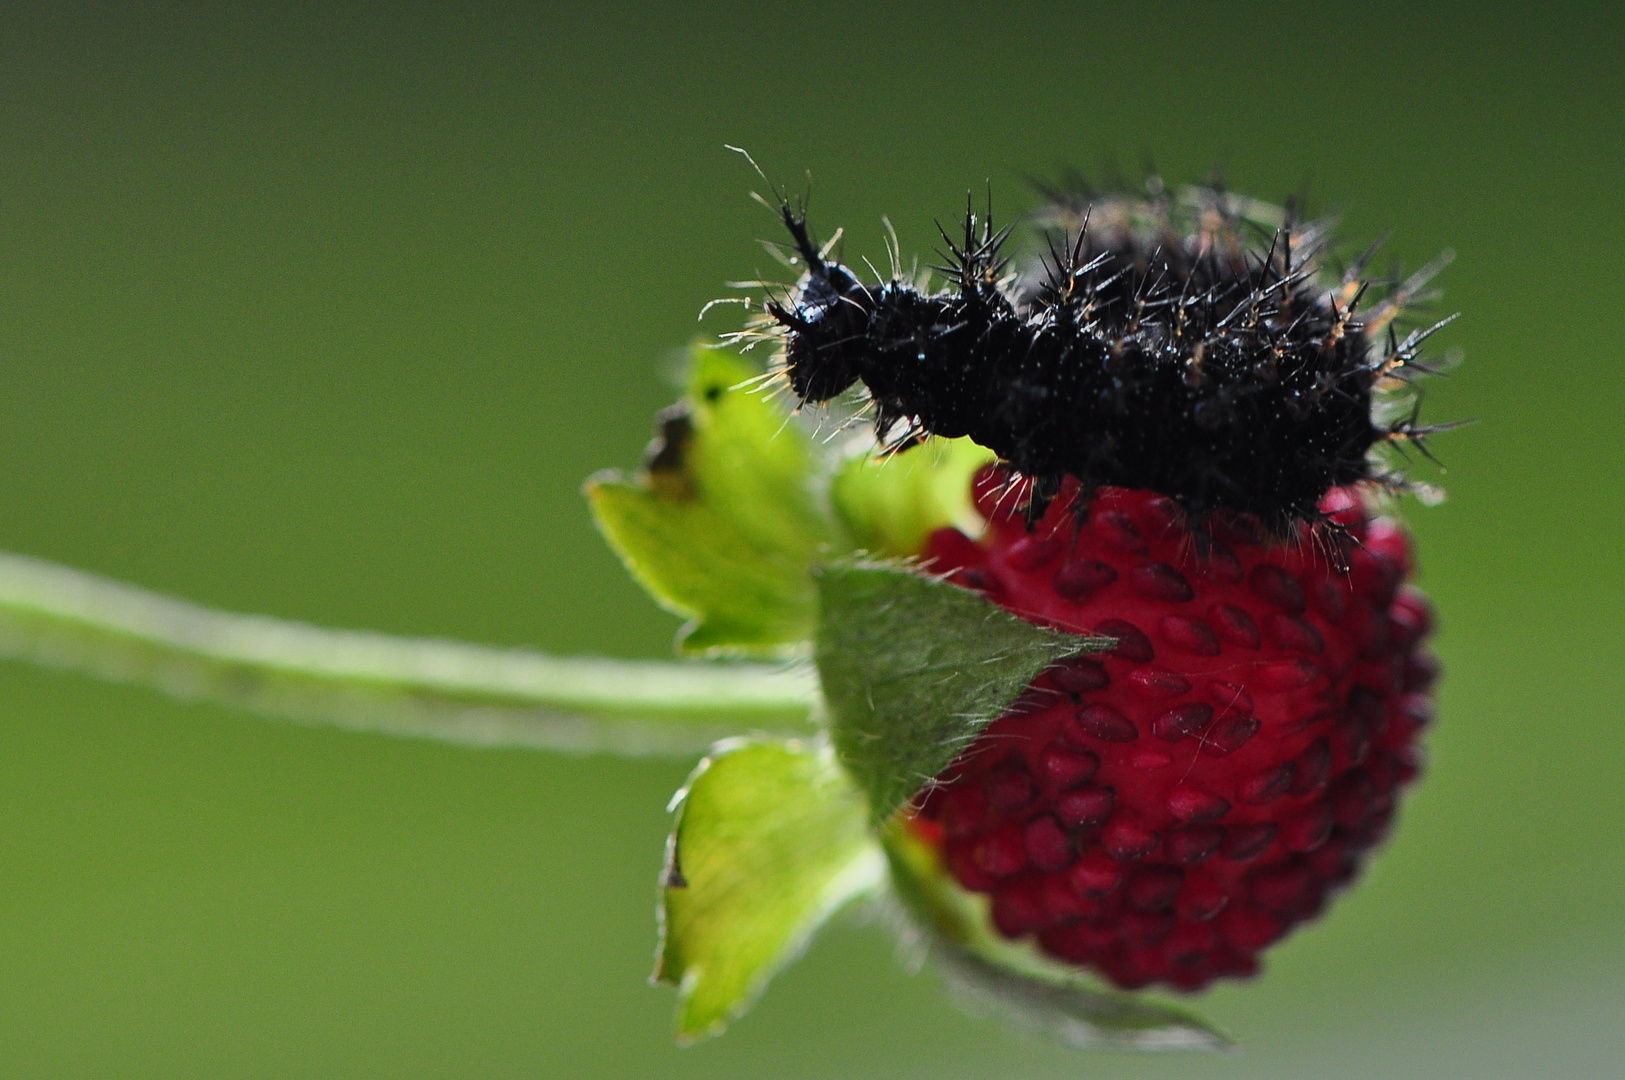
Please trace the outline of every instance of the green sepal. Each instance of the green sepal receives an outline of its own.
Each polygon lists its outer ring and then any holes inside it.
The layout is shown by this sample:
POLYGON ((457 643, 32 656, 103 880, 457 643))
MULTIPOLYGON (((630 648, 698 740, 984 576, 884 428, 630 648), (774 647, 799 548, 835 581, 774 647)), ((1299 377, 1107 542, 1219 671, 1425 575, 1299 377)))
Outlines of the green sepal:
POLYGON ((963 890, 944 866, 937 849, 917 836, 908 822, 899 816, 886 825, 883 835, 893 891, 921 945, 950 987, 979 1011, 994 1010, 1012 1022, 1074 1046, 1140 1050, 1226 1050, 1234 1044, 1227 1035, 1194 1013, 1144 995, 1129 995, 1107 990, 1079 971, 1046 958, 1027 942, 1010 942, 993 929, 989 898, 963 890))
POLYGON ((1114 639, 1061 633, 1020 619, 979 594, 900 565, 848 561, 821 567, 814 575, 819 588, 820 618, 815 653, 836 753, 870 800, 872 822, 883 822, 950 764, 960 751, 1001 714, 1043 669, 1066 656, 1113 647, 1114 639))
POLYGON ((997 459, 992 452, 966 438, 949 440, 932 438, 909 450, 877 458, 869 449, 845 462, 833 480, 830 500, 857 546, 872 553, 899 556, 919 555, 932 531, 952 526, 973 534, 981 525, 971 500, 971 481, 979 468, 997 459))
POLYGON ((669 840, 661 887, 661 937, 654 979, 678 987, 677 1036, 682 1044, 719 1033, 754 1002, 774 974, 799 954, 815 930, 846 902, 883 882, 887 862, 868 824, 866 802, 822 743, 738 739, 718 744, 672 801, 678 817, 669 840))
POLYGON ((691 352, 692 371, 684 401, 660 414, 661 431, 635 477, 609 471, 590 478, 585 487, 599 529, 636 578, 661 605, 691 620, 678 637, 681 651, 692 654, 776 654, 796 648, 813 636, 817 601, 808 569, 822 551, 837 543, 841 532, 817 493, 816 456, 810 438, 767 396, 746 385, 756 373, 738 357, 700 345, 691 352))

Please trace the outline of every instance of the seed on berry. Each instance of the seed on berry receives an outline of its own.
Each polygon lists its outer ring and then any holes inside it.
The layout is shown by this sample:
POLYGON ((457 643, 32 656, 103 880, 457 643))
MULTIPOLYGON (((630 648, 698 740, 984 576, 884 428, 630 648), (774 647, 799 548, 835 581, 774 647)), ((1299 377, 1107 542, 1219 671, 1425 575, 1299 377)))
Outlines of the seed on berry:
POLYGON ((1251 805, 1265 805, 1285 795, 1292 786, 1297 773, 1295 764, 1289 761, 1247 778, 1241 784, 1239 790, 1243 801, 1251 805))
POLYGON ((1198 571, 1209 580, 1232 584, 1239 584, 1244 576, 1241 564, 1231 549, 1221 542, 1210 539, 1207 546, 1206 558, 1198 562, 1198 571))
POLYGON ((1136 516, 1139 521, 1143 532, 1149 533, 1153 540, 1162 540, 1181 529, 1182 514, 1177 503, 1166 496, 1155 496, 1138 504, 1136 516))
POLYGON ((1263 822, 1234 827, 1229 830, 1224 848, 1224 856, 1232 861, 1243 862, 1252 860, 1263 854, 1274 841, 1279 827, 1272 822, 1263 822))
POLYGON ((1129 675, 1130 682, 1150 696, 1167 698, 1178 696, 1189 692, 1191 688, 1189 681, 1171 672, 1154 668, 1138 667, 1129 675))
POLYGON ((1191 825, 1171 831, 1166 838, 1164 846, 1170 860, 1179 865, 1193 865, 1208 859, 1219 850, 1226 837, 1226 829, 1216 825, 1191 825))
POLYGON ((1047 815, 1033 819, 1024 827, 1022 833, 1027 857, 1034 866, 1041 870, 1053 872, 1065 869, 1073 861, 1074 851, 1070 839, 1053 818, 1047 815))
POLYGON ((1248 575, 1248 585, 1254 595, 1290 614, 1301 614, 1305 608, 1305 601, 1300 584, 1287 570, 1273 564, 1261 563, 1253 568, 1248 575))
POLYGON ((1362 764, 1366 759, 1370 750, 1372 725, 1362 716, 1350 711, 1338 721, 1336 732, 1337 739, 1342 748, 1345 759, 1352 765, 1362 764))
POLYGON ((1355 769, 1341 776, 1330 792, 1330 800, 1338 826, 1349 831, 1355 831, 1368 820, 1373 812, 1376 794, 1375 783, 1368 772, 1363 769, 1355 769))
POLYGON ((1071 693, 1083 693, 1106 688, 1110 683, 1110 679, 1100 662, 1075 658, 1062 663, 1050 669, 1052 679, 1061 690, 1071 693))
POLYGON ((1058 535, 1042 536, 1034 534, 1020 537, 1011 546, 1007 555, 1007 560, 1011 566, 1022 571, 1033 571, 1051 562, 1065 551, 1065 542, 1058 535))
POLYGON ((1350 689, 1347 695, 1347 715, 1368 726, 1374 726, 1382 721, 1385 707, 1384 698, 1374 688, 1357 682, 1350 689))
POLYGON ((1159 835, 1154 831, 1120 814, 1108 822, 1101 834, 1101 846, 1113 858, 1128 861, 1141 859, 1155 851, 1160 841, 1159 835))
POLYGON ((1199 733, 1213 719, 1214 711, 1211 706, 1198 703, 1187 703, 1164 712, 1152 721, 1152 732, 1155 737, 1171 742, 1176 742, 1199 733))
POLYGON ((1126 515, 1117 510, 1106 510, 1092 515, 1090 521, 1091 526, 1096 534, 1109 545, 1123 552, 1131 554, 1143 554, 1148 550, 1145 542, 1126 515))
POLYGON ((1043 878, 1040 892, 1044 908, 1052 924, 1099 918, 1103 911, 1102 906, 1096 901, 1082 897, 1069 887, 1065 875, 1052 874, 1043 878))
POLYGON ((1407 650, 1432 629, 1432 618, 1431 607, 1419 592, 1407 586, 1399 591, 1390 609, 1390 618, 1400 629, 1400 647, 1407 650))
POLYGON ((1396 715, 1403 720, 1412 734, 1430 725, 1434 716, 1434 708, 1432 700, 1419 693, 1408 693, 1398 701, 1395 710, 1396 715))
POLYGON ((1329 837, 1334 824, 1334 818, 1331 806, 1323 799, 1318 799, 1290 818, 1282 825, 1280 834, 1283 845, 1291 852, 1310 852, 1321 846, 1329 837))
POLYGON ((1202 753, 1215 757, 1225 756, 1239 749, 1255 736, 1261 727, 1260 721, 1252 717, 1239 716, 1217 721, 1202 739, 1202 753))
POLYGON ((1262 638, 1256 622, 1246 610, 1228 603, 1217 603, 1210 608, 1209 617, 1225 641, 1233 645, 1255 650, 1261 646, 1262 638))
POLYGON ((1123 868, 1121 863, 1096 850, 1085 855, 1067 872, 1067 879, 1073 890, 1083 897, 1098 899, 1108 895, 1122 882, 1123 868))
POLYGON ((1347 582, 1325 577, 1315 586, 1314 593, 1316 610, 1333 626, 1339 625, 1346 612, 1348 589, 1347 582))
POLYGON ((1045 748, 1040 757, 1040 775, 1050 789, 1059 791, 1074 787, 1091 779, 1099 769, 1099 757, 1088 750, 1077 749, 1058 743, 1052 743, 1045 748))
POLYGON ((983 566, 958 571, 954 576, 955 583, 973 591, 982 593, 994 599, 1004 594, 1003 583, 983 566))
POLYGON ((1055 802, 1056 813, 1062 822, 1073 828, 1082 828, 1098 824, 1106 820, 1113 808, 1116 794, 1112 788, 1090 785, 1063 793, 1055 802))
POLYGON ((1135 567, 1129 574, 1129 582, 1137 593, 1149 599, 1174 603, 1186 602, 1192 599, 1194 592, 1189 582, 1178 570, 1164 563, 1148 563, 1135 567))
POLYGON ((1325 736, 1314 740, 1296 759, 1296 775, 1289 790, 1292 795, 1301 795, 1316 791, 1325 786, 1331 765, 1332 757, 1330 745, 1325 736))
POLYGON ((1035 882, 1028 879, 1002 885, 994 893, 992 909, 993 920, 998 930, 1006 937, 1017 938, 1045 924, 1048 920, 1043 898, 1035 882))
POLYGON ((1220 652, 1220 643, 1213 630, 1199 619, 1180 616, 1165 616, 1159 623, 1158 628, 1163 639, 1176 649, 1193 655, 1204 656, 1217 656, 1220 652))
POLYGON ((1265 631, 1272 644, 1282 649, 1318 655, 1324 651, 1324 641, 1320 633, 1310 622, 1300 617, 1272 612, 1265 620, 1265 631))
POLYGON ((1226 714, 1252 714, 1254 710, 1253 700, 1245 689, 1232 683, 1215 680, 1208 685, 1207 692, 1209 700, 1220 707, 1226 714))
POLYGON ((1118 658, 1135 663, 1147 663, 1154 659, 1154 649, 1148 637, 1133 624, 1121 619, 1107 619, 1097 624, 1095 633, 1119 639, 1114 653, 1118 658))
POLYGON ((1439 665, 1432 653, 1424 648, 1415 648, 1408 654, 1404 676, 1404 688, 1407 692, 1422 693, 1430 689, 1437 680, 1439 673, 1439 665))
POLYGON ((1296 659, 1273 662, 1263 665, 1258 671, 1258 680, 1265 688, 1275 691, 1285 691, 1300 688, 1322 677, 1323 673, 1320 667, 1306 660, 1296 659))
POLYGON ((1107 563, 1092 559, 1066 562, 1055 574, 1053 584, 1057 593, 1070 599, 1081 599, 1115 582, 1118 576, 1117 571, 1107 563))
POLYGON ((1079 726, 1090 735, 1103 741, 1116 743, 1133 741, 1138 738, 1138 731, 1133 722, 1116 709, 1104 704, 1092 704, 1078 709, 1076 715, 1079 726))
POLYGON ((1182 785, 1171 792, 1167 800, 1167 808, 1174 817, 1186 823, 1204 823, 1221 819, 1230 811, 1231 805, 1227 800, 1213 793, 1192 786, 1182 785))

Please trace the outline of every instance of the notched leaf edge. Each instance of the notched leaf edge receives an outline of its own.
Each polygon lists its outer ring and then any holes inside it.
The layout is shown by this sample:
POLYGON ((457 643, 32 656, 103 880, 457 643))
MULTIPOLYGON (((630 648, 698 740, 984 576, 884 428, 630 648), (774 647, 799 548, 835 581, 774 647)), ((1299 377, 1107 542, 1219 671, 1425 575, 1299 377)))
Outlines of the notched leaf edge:
POLYGON ((826 456, 777 404, 747 389, 753 370, 738 358, 701 343, 689 350, 691 368, 683 400, 656 415, 656 434, 635 474, 608 469, 590 476, 584 486, 598 528, 632 575, 659 605, 688 621, 678 634, 679 651, 692 655, 792 655, 803 651, 814 630, 816 602, 808 570, 829 551, 850 549, 823 489, 826 456))
MULTIPOLYGON (((853 788, 824 741, 741 737, 717 743, 667 805, 678 817, 668 838, 657 912, 659 939, 651 981, 677 987, 677 1042, 683 1046, 716 1035, 751 1008, 777 973, 800 957, 821 925, 858 896, 874 893, 885 881, 886 861, 878 841, 863 821, 861 795, 853 788), (701 880, 691 881, 681 862, 686 816, 693 794, 719 764, 726 768, 732 755, 749 752, 781 756, 782 770, 762 788, 752 788, 749 773, 730 782, 745 784, 734 792, 760 801, 763 789, 775 797, 742 818, 709 822, 723 842, 739 845, 754 871, 734 880, 716 879, 714 866, 700 866, 701 880), (682 948, 672 934, 679 932, 669 905, 673 890, 710 889, 710 911, 702 911, 698 933, 682 948), (759 907, 742 911, 732 906, 741 894, 768 883, 774 874, 789 874, 778 897, 767 891, 760 898, 769 905, 789 893, 802 902, 777 913, 759 907), (759 935, 760 953, 731 951, 740 939, 705 933, 705 915, 732 915, 736 932, 759 935), (769 842, 770 856, 765 863, 746 839, 751 829, 763 830, 756 840, 769 842), (804 814, 774 821, 774 814, 803 798, 804 814), (712 1000, 697 1000, 708 973, 722 981, 711 988, 712 1000), (793 880, 811 869, 814 879, 793 880)), ((758 763, 765 779, 770 760, 758 763)))

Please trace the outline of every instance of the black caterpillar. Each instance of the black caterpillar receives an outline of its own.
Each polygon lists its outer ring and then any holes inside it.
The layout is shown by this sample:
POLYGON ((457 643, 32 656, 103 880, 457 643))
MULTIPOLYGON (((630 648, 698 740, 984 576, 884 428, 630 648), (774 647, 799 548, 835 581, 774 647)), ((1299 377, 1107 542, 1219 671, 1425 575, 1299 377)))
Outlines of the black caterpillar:
POLYGON ((967 208, 960 237, 943 233, 946 288, 932 293, 900 274, 894 249, 891 280, 867 284, 815 242, 804 211, 780 196, 777 207, 806 272, 782 299, 771 299, 752 334, 782 340, 782 372, 801 403, 824 403, 862 382, 872 400, 874 428, 883 447, 904 448, 929 435, 973 438, 1031 481, 1027 519, 1036 521, 1069 474, 1087 491, 1106 484, 1169 494, 1195 522, 1223 509, 1253 515, 1275 535, 1290 536, 1300 522, 1322 520, 1316 505, 1331 487, 1366 482, 1399 489, 1406 482, 1374 460, 1372 449, 1382 443, 1415 443, 1443 427, 1419 427, 1415 412, 1388 422, 1373 420, 1373 394, 1420 372, 1419 347, 1444 321, 1398 340, 1393 321, 1449 256, 1388 287, 1382 300, 1356 316, 1371 289, 1362 275, 1371 251, 1331 285, 1323 281, 1327 226, 1214 188, 1191 188, 1174 196, 1153 178, 1145 195, 1062 193, 1036 219, 1050 238, 1047 256, 1017 274, 1004 252, 1009 233, 967 208))

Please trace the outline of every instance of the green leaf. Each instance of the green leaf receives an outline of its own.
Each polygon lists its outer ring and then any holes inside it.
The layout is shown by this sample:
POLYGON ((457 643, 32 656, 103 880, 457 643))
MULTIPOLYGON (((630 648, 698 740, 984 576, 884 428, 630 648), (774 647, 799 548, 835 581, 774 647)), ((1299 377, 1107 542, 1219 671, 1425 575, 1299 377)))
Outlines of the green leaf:
POLYGON ((742 386, 756 374, 737 357, 698 345, 692 352, 692 373, 684 401, 660 415, 660 432, 636 477, 604 472, 587 481, 586 492, 600 530, 639 582, 665 607, 692 620, 679 637, 680 648, 687 653, 782 653, 812 637, 817 601, 808 570, 820 551, 839 541, 839 530, 815 492, 814 450, 808 437, 769 396, 742 386))
POLYGON ((918 837, 904 820, 894 819, 883 834, 894 892, 927 954, 953 990, 974 1010, 998 1012, 1011 1022, 1075 1046, 1143 1050, 1222 1050, 1234 1045, 1224 1033, 1192 1012, 1142 995, 1129 995, 1107 990, 1080 972, 1046 958, 1027 942, 1010 942, 994 932, 988 897, 962 890, 943 865, 936 849, 918 837))
POLYGON ((864 801, 835 763, 828 747, 795 741, 741 740, 719 743, 673 800, 679 816, 669 842, 662 884, 661 941, 654 978, 678 986, 677 1038, 684 1043, 716 1034, 751 1005, 777 971, 798 956, 813 932, 844 903, 884 881, 885 859, 867 824, 864 801))
POLYGON ((976 532, 980 524, 970 496, 971 481, 978 469, 996 459, 993 453, 966 438, 950 440, 932 438, 907 452, 879 457, 867 452, 846 462, 833 481, 830 499, 858 547, 875 553, 902 556, 919 555, 929 534, 938 529, 954 525, 969 533, 976 532))
POLYGON ((1062 633, 1026 622, 976 593, 905 568, 869 563, 844 563, 822 568, 815 576, 819 587, 820 619, 815 655, 837 754, 870 799, 872 819, 881 823, 951 762, 963 748, 1004 711, 1041 670, 1065 656, 1112 647, 1115 640, 1062 633))

